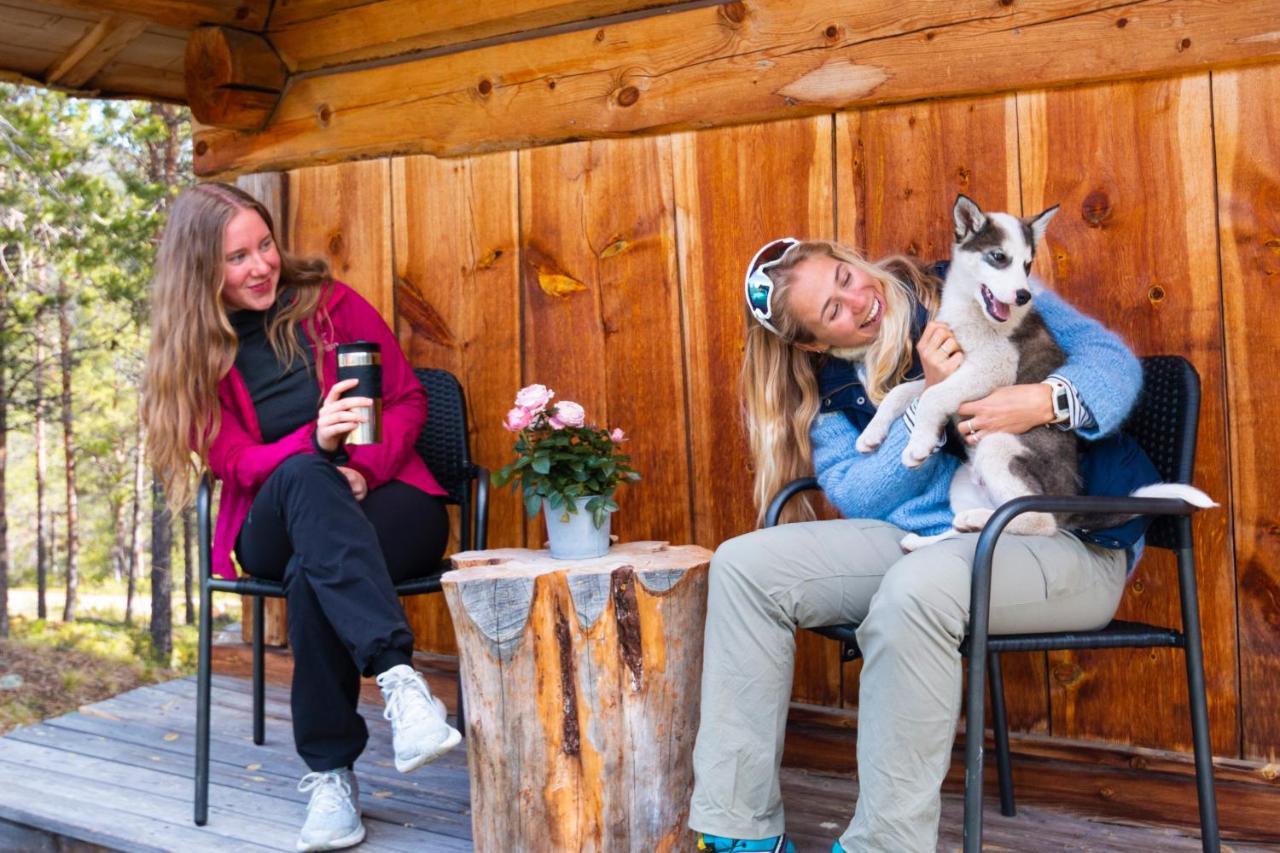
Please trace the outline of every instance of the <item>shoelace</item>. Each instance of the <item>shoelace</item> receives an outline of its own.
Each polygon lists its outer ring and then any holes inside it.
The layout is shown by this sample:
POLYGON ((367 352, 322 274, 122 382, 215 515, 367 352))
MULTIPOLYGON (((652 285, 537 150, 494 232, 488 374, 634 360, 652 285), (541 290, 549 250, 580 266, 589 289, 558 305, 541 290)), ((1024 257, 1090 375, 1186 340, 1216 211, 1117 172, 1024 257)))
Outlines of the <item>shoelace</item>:
POLYGON ((325 813, 340 811, 352 797, 351 788, 342 775, 334 771, 310 772, 299 781, 297 790, 302 793, 313 792, 307 809, 325 813))
POLYGON ((383 715, 386 720, 394 722, 408 711, 410 705, 419 705, 419 709, 435 715, 436 710, 432 705, 430 693, 419 674, 408 675, 383 673, 376 678, 379 687, 386 691, 386 705, 383 715))

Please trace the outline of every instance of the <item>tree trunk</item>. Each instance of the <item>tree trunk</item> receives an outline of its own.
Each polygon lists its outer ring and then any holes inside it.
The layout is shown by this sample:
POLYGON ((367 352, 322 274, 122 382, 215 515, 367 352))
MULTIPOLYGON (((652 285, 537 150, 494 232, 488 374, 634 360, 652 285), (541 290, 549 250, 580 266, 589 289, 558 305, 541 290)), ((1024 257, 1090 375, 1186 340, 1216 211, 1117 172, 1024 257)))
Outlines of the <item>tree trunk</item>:
POLYGON ((37 615, 40 620, 47 619, 47 590, 50 565, 49 542, 50 531, 47 520, 46 491, 47 465, 45 394, 45 377, 44 316, 42 310, 35 317, 35 359, 33 425, 35 453, 36 517, 36 561, 37 615))
POLYGON ((185 624, 190 625, 195 624, 195 610, 193 596, 193 585, 194 571, 192 554, 194 523, 194 507, 188 506, 183 511, 182 516, 185 606, 185 624))
POLYGON ((604 558, 562 561, 543 551, 508 549, 457 553, 442 584, 457 631, 465 696, 474 842, 477 850, 506 849, 513 838, 523 838, 531 850, 605 851, 683 849, 692 783, 692 748, 699 717, 702 639, 711 551, 695 546, 672 547, 656 541, 615 545, 604 558), (538 827, 535 841, 527 839, 528 827, 538 827))
POLYGON ((167 506, 163 489, 159 479, 152 477, 152 552, 151 575, 151 618, 150 631, 155 658, 166 666, 170 666, 172 650, 171 565, 172 530, 170 513, 167 506))
POLYGON ((140 402, 136 421, 135 442, 134 473, 131 520, 129 525, 130 539, 129 550, 126 566, 127 587, 125 620, 127 624, 132 624, 132 616, 136 587, 136 579, 140 575, 143 559, 143 553, 141 532, 143 513, 142 507, 145 482, 145 468, 144 431, 142 424, 140 402))
POLYGON ((9 554, 7 532, 6 488, 8 413, 8 362, 5 344, 8 333, 7 297, 8 287, 6 283, 0 287, 0 638, 8 637, 8 594, 9 554))
POLYGON ((75 440, 72 404, 72 376, 73 362, 71 348, 71 297, 68 290, 65 277, 59 277, 58 289, 59 360, 62 374, 61 411, 65 460, 66 506, 66 575, 66 597, 63 613, 63 621, 74 621, 76 613, 78 578, 78 518, 76 472, 75 440))

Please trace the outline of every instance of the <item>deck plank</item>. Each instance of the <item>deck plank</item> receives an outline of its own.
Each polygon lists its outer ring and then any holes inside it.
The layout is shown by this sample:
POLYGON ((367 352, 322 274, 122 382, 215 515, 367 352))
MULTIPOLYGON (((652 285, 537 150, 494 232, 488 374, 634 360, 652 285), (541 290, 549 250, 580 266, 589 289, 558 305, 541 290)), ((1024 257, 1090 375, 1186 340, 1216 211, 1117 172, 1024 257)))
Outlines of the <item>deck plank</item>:
MULTIPOLYGON (((212 694, 210 820, 202 829, 191 824, 196 685, 190 678, 143 687, 35 725, 18 728, 0 741, 0 821, 111 850, 292 850, 307 800, 295 787, 306 768, 293 749, 288 688, 270 684, 265 689, 266 744, 252 744, 252 688, 248 679, 215 675, 212 694)), ((466 851, 472 849, 466 749, 458 749, 411 775, 394 771, 389 730, 379 703, 363 702, 360 707, 370 729, 370 743, 356 766, 368 836, 362 851, 466 851)), ((1087 818, 1043 806, 1022 805, 1016 818, 1003 818, 990 797, 985 820, 985 848, 993 851, 1040 849, 1097 851, 1104 853, 1157 848, 1173 853, 1200 849, 1194 834, 1173 828, 1087 818)), ((801 850, 827 850, 848 822, 858 792, 855 779, 787 768, 781 772, 790 833, 801 850)), ((960 844, 962 801, 956 793, 945 794, 939 850, 954 851, 960 844)), ((1231 849, 1240 852, 1266 849, 1233 843, 1231 849)))

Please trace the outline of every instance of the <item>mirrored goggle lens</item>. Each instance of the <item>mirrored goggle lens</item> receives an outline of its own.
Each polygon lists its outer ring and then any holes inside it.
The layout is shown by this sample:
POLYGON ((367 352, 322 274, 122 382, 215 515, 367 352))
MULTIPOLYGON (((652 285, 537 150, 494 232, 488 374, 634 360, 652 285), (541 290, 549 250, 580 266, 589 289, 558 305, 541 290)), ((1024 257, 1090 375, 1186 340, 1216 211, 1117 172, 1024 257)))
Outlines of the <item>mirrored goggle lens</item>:
POLYGON ((748 301, 753 310, 767 318, 771 315, 770 300, 773 284, 765 273, 757 271, 753 273, 748 285, 748 301))

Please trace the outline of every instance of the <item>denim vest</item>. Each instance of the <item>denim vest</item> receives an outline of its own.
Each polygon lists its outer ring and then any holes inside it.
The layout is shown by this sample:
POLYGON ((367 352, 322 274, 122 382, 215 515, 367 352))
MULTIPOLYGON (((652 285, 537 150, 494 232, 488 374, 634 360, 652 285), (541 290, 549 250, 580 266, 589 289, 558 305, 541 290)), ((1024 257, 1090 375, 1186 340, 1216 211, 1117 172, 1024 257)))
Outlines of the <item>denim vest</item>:
MULTIPOLYGON (((1159 474, 1139 444, 1124 431, 1091 442, 1080 441, 1080 472, 1083 482, 1081 494, 1092 496, 1128 496, 1134 489, 1160 481, 1159 474)), ((841 412, 859 432, 866 428, 876 411, 853 364, 836 358, 826 357, 818 366, 821 412, 841 412)), ((1072 531, 1083 540, 1106 548, 1130 550, 1143 536, 1152 519, 1144 516, 1136 518, 1120 526, 1090 531, 1072 531)), ((965 445, 955 429, 949 425, 946 445, 938 451, 950 453, 962 459, 966 458, 965 445)), ((913 343, 918 339, 928 319, 924 306, 918 306, 912 326, 913 343)), ((906 380, 922 378, 924 371, 913 349, 913 363, 906 380)))

